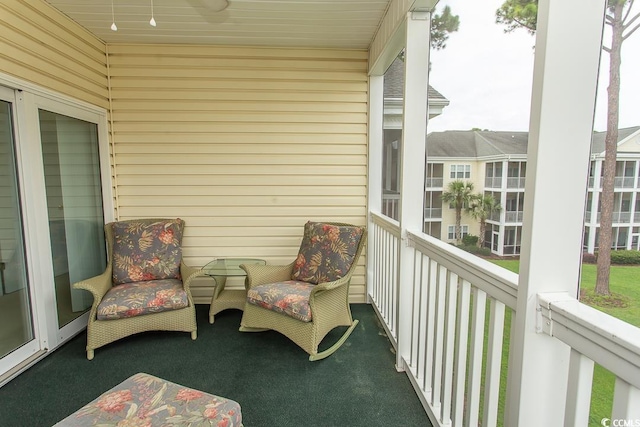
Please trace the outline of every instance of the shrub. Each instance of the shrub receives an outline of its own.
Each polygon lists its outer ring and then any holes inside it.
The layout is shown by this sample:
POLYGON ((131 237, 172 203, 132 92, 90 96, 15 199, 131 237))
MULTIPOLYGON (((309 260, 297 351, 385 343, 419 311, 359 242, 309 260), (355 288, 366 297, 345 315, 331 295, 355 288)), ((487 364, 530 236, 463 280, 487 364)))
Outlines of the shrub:
POLYGON ((462 245, 465 246, 476 246, 478 241, 478 236, 467 234, 462 239, 462 245))
POLYGON ((594 264, 597 262, 597 258, 596 254, 590 254, 584 251, 582 261, 583 263, 594 264))
POLYGON ((491 256, 491 251, 490 249, 485 247, 481 248, 480 248, 475 245, 463 245, 465 244, 458 246, 459 248, 475 255, 489 257, 487 256, 491 256))
POLYGON ((611 263, 617 265, 640 265, 640 251, 636 250, 617 250, 611 252, 611 263))

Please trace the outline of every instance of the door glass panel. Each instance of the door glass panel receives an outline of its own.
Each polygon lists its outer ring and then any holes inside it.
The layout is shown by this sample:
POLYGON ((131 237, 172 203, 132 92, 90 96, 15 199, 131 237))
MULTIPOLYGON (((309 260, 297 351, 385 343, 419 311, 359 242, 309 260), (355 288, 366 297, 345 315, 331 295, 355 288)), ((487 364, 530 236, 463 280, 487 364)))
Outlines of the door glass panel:
POLYGON ((30 341, 34 338, 29 287, 27 279, 23 236, 16 169, 12 120, 12 104, 0 100, 0 359, 30 341))
POLYGON ((59 328, 86 312, 92 303, 92 295, 86 291, 72 289, 72 283, 101 274, 106 267, 106 254, 103 227, 104 222, 101 185, 97 125, 92 123, 40 109, 39 114, 50 236, 59 328))

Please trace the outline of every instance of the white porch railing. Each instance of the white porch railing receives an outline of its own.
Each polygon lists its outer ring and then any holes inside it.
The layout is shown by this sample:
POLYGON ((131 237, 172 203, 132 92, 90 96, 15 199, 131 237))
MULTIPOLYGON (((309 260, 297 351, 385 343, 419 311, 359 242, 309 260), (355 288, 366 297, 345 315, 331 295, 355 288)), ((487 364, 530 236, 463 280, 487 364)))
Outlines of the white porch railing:
POLYGON ((397 219, 399 212, 399 206, 400 194, 397 192, 385 192, 382 196, 382 212, 387 216, 391 218, 397 219))
POLYGON ((566 293, 537 294, 540 312, 539 331, 558 339, 571 347, 571 351, 566 405, 564 425, 588 425, 594 363, 598 363, 616 376, 613 402, 612 425, 626 426, 639 425, 640 421, 640 329, 580 302, 566 293))
MULTIPOLYGON (((511 318, 515 318, 518 275, 422 233, 408 231, 402 240, 399 223, 372 211, 370 242, 373 247, 370 299, 396 349, 400 348, 398 337, 410 338, 410 351, 402 357, 404 368, 434 426, 495 426, 503 423, 499 402, 510 403, 504 394, 506 373, 501 372, 503 363, 509 356, 504 340, 504 333, 514 336, 511 318), (412 249, 413 275, 399 284, 398 279, 398 266, 401 241, 412 249), (399 286, 411 287, 411 303, 409 307, 399 307, 399 286), (410 333, 398 333, 400 312, 404 316, 410 313, 410 333)), ((589 414, 594 360, 617 376, 612 419, 640 421, 640 329, 589 307, 566 295, 546 294, 538 296, 540 306, 539 331, 560 340, 571 347, 571 365, 568 378, 558 379, 560 390, 562 380, 567 388, 566 411, 564 425, 586 425, 589 414)))
POLYGON ((372 213, 371 216, 369 244, 373 246, 374 269, 373 277, 368 278, 371 282, 370 292, 369 296, 378 315, 383 322, 388 336, 393 345, 397 348, 398 303, 398 292, 397 277, 400 235, 398 222, 386 216, 372 213))
POLYGON ((506 309, 515 310, 517 275, 422 233, 407 233, 407 243, 413 250, 414 273, 411 282, 405 282, 402 286, 411 286, 412 306, 402 308, 398 307, 398 258, 400 239, 399 223, 372 212, 372 238, 369 244, 374 245, 374 272, 371 301, 384 323, 391 340, 397 348, 398 330, 398 314, 402 309, 412 312, 410 356, 404 360, 408 375, 434 425, 478 425, 481 420, 484 426, 496 425, 500 398, 501 363, 503 356, 503 335, 506 309))

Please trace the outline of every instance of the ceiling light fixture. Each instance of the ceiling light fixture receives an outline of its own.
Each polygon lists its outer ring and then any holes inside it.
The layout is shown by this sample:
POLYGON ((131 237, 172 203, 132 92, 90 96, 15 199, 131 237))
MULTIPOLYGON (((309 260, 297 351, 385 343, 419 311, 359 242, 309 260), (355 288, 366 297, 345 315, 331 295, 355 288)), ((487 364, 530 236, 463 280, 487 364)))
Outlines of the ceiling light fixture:
POLYGON ((228 8, 229 4, 229 0, 203 0, 201 1, 204 7, 205 7, 210 10, 208 11, 215 12, 219 12, 223 11, 228 8))
POLYGON ((151 18, 149 22, 150 25, 154 27, 156 27, 156 22, 154 18, 154 13, 153 0, 151 0, 151 18))
POLYGON ((117 27, 115 22, 114 5, 114 0, 111 0, 112 18, 112 22, 111 27, 110 27, 112 31, 117 31, 117 27))

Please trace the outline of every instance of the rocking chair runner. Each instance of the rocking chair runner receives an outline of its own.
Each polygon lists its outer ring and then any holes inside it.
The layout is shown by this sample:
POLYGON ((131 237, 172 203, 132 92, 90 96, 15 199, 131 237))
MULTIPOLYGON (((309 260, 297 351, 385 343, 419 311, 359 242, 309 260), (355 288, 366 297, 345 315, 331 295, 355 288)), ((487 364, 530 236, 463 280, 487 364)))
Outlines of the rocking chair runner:
POLYGON ((347 339, 358 323, 351 315, 348 298, 350 281, 366 240, 365 228, 342 223, 324 223, 308 222, 305 226, 304 236, 297 260, 286 266, 262 265, 241 265, 247 274, 247 298, 241 323, 240 331, 249 332, 276 330, 289 338, 309 354, 311 361, 323 359, 334 353, 347 339), (338 341, 328 349, 318 353, 318 345, 331 330, 339 326, 349 327, 338 341))

